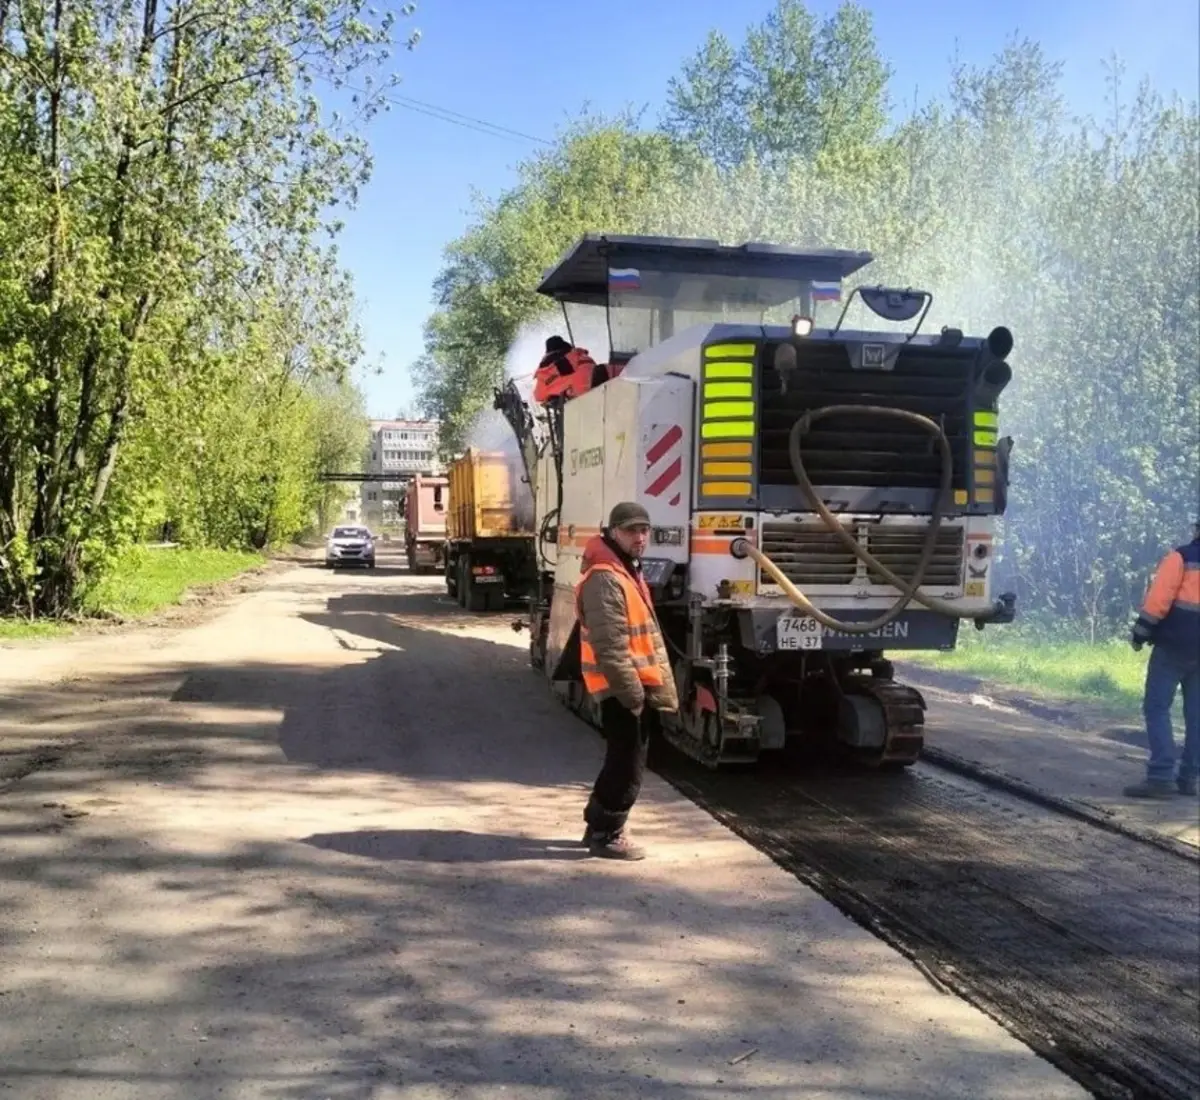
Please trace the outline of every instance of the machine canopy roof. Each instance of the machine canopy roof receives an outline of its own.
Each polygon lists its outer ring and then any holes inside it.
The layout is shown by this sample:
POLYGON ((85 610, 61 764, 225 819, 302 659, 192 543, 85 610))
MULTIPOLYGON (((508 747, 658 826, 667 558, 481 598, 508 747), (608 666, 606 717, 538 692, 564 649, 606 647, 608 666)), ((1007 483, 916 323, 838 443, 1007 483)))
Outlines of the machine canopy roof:
POLYGON ((794 300, 801 285, 840 282, 872 261, 870 252, 832 249, 803 249, 753 242, 730 246, 704 239, 589 234, 580 239, 544 276, 536 291, 562 303, 604 306, 610 304, 610 295, 619 297, 624 308, 650 308, 658 308, 668 299, 676 308, 701 309, 717 300, 767 309, 794 300))

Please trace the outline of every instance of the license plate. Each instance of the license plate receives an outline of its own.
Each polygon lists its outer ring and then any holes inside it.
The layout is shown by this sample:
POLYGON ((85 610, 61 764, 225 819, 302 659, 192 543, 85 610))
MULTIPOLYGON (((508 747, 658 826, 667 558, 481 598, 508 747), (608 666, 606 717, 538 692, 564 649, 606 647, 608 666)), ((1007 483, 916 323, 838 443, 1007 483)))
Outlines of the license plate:
POLYGON ((502 583, 504 579, 502 575, 494 574, 474 574, 473 579, 475 584, 498 584, 502 583))
POLYGON ((807 616, 796 616, 784 614, 777 621, 777 649, 782 651, 815 650, 822 648, 824 631, 824 626, 814 618, 807 616))

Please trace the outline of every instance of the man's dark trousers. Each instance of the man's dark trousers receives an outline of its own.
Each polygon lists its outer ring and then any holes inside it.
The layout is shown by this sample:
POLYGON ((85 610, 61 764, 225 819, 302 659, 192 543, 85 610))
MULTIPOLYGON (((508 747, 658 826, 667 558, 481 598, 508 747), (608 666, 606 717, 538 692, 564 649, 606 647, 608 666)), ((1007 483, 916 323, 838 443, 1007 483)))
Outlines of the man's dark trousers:
POLYGON ((635 715, 613 697, 601 702, 601 721, 603 734, 607 743, 606 756, 584 813, 585 819, 591 831, 597 834, 613 836, 623 828, 640 792, 646 765, 648 745, 648 723, 646 710, 639 716, 635 715))
POLYGON ((1152 782, 1168 783, 1174 778, 1194 784, 1200 771, 1200 653, 1189 652, 1186 648, 1159 644, 1154 645, 1147 668, 1143 705, 1150 751, 1146 778, 1152 782), (1181 687, 1183 696, 1184 728, 1184 743, 1177 762, 1175 741, 1172 733, 1171 712, 1176 694, 1181 687))

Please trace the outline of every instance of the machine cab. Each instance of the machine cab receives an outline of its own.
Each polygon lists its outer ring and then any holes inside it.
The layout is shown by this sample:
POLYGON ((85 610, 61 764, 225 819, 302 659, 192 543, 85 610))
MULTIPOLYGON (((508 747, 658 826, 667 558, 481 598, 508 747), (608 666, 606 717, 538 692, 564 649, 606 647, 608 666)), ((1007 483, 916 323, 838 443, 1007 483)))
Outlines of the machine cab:
POLYGON ((871 253, 841 250, 803 250, 753 242, 731 248, 712 240, 587 234, 548 272, 536 290, 560 303, 572 344, 590 347, 595 355, 607 350, 609 364, 621 369, 635 357, 694 326, 718 324, 789 325, 797 315, 812 322, 820 303, 839 301, 842 281, 871 261, 871 253))

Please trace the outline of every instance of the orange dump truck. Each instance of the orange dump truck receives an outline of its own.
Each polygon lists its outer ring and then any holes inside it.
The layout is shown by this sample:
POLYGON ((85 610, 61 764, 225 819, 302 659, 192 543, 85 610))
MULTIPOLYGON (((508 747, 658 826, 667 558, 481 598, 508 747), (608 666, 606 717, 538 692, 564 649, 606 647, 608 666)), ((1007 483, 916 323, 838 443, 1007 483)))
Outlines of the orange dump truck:
POLYGON ((405 497, 405 547, 409 567, 411 572, 437 571, 441 569, 447 534, 446 520, 448 491, 447 477, 418 474, 407 485, 405 497))
POLYGON ((471 611, 502 611, 507 599, 522 599, 530 594, 537 579, 532 494, 522 475, 519 459, 501 452, 480 451, 472 448, 452 462, 448 471, 449 491, 446 547, 444 557, 447 592, 471 611))

